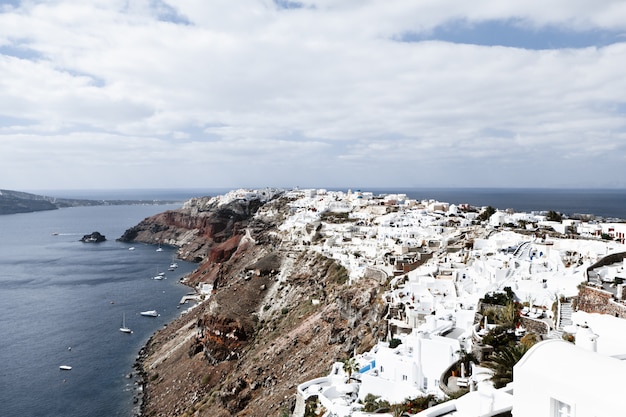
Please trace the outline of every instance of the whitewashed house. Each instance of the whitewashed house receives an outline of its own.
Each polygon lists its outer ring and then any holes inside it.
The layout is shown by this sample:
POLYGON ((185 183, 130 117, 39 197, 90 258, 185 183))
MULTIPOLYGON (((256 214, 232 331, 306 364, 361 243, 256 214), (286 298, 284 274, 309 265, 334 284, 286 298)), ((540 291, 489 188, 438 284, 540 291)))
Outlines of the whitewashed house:
POLYGON ((361 374, 361 386, 359 392, 359 398, 363 400, 368 393, 380 396, 393 403, 402 402, 405 398, 420 396, 426 393, 439 393, 439 383, 441 375, 449 366, 457 360, 461 345, 457 338, 441 336, 437 335, 437 330, 431 334, 414 330, 410 335, 402 336, 402 344, 395 348, 390 348, 384 343, 377 345, 369 354, 374 360, 374 366, 361 374))
POLYGON ((514 367, 513 417, 608 417, 625 415, 623 378, 626 373, 626 363, 621 356, 609 356, 594 352, 594 343, 587 343, 587 349, 561 340, 548 340, 534 345, 514 367))

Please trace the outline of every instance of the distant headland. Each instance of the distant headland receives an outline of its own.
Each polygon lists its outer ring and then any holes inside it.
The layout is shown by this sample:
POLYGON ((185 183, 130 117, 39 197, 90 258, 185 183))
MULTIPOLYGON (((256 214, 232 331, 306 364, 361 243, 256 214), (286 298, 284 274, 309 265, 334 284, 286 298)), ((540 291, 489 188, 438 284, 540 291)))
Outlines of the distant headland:
POLYGON ((120 205, 139 204, 165 204, 176 203, 179 201, 143 200, 98 200, 82 199, 60 198, 40 195, 17 191, 7 190, 0 189, 0 215, 9 214, 26 213, 50 210, 55 210, 60 208, 86 206, 120 205))

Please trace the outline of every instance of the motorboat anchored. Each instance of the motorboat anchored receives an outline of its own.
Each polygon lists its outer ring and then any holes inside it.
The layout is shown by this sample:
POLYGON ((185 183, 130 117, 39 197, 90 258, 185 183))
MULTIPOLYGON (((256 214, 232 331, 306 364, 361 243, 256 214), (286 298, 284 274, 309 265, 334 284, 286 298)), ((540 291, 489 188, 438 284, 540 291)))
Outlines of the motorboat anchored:
POLYGON ((66 370, 68 371, 72 369, 72 367, 68 365, 62 365, 58 367, 60 368, 58 369, 62 370, 66 370))
POLYGON ((147 310, 149 311, 144 311, 140 312, 140 315, 150 317, 157 317, 158 315, 157 311, 155 310, 147 310))

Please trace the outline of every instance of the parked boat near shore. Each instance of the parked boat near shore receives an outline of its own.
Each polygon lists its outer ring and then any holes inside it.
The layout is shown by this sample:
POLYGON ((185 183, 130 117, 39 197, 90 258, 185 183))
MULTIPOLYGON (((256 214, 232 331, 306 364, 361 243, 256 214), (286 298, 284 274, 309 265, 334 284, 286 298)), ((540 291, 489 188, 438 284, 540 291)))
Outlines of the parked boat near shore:
POLYGON ((126 326, 125 319, 125 315, 124 313, 123 318, 122 325, 119 330, 124 333, 132 333, 132 330, 126 326))

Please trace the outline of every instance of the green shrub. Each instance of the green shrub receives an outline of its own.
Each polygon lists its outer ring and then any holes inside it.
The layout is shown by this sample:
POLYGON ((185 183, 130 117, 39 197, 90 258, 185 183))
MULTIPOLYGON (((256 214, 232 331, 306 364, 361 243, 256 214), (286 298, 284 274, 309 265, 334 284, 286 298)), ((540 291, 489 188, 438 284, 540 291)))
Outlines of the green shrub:
POLYGON ((389 347, 393 349, 394 349, 399 346, 402 342, 401 340, 396 338, 392 338, 389 342, 389 347))

